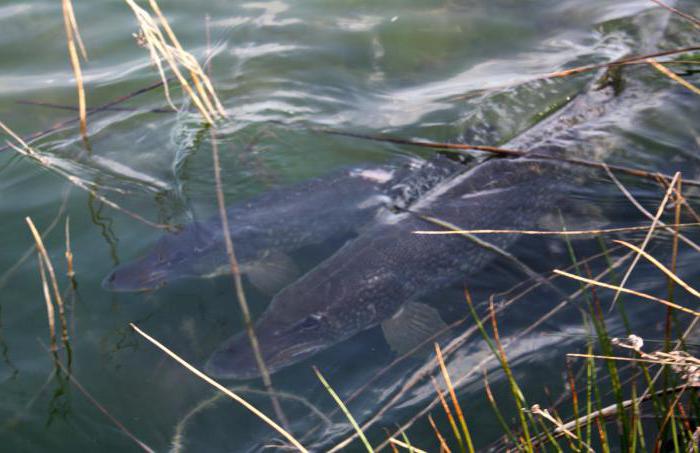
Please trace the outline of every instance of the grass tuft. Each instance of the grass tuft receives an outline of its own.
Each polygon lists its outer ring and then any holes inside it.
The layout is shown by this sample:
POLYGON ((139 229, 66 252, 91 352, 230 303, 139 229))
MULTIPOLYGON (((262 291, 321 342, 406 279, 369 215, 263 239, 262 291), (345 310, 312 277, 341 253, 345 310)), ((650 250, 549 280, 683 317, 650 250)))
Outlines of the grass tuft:
POLYGON ((169 85, 162 62, 166 62, 178 81, 183 90, 192 101, 207 124, 213 124, 216 120, 227 116, 209 78, 196 59, 188 52, 183 49, 164 15, 155 0, 149 0, 149 4, 156 17, 155 19, 149 12, 142 8, 133 0, 125 0, 135 15, 140 28, 139 32, 136 36, 137 42, 149 51, 151 61, 155 64, 164 87, 166 99, 173 109, 177 111, 170 94, 169 85), (184 68, 189 74, 192 85, 179 68, 184 68))

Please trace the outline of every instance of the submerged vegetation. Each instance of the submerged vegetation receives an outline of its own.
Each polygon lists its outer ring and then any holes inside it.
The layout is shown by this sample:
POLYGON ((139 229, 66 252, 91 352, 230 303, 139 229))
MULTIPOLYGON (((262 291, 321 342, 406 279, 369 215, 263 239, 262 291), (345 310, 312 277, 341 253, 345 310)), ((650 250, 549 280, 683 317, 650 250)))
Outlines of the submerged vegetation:
MULTIPOLYGON (((653 451, 700 452, 700 401, 696 392, 700 384, 700 358, 692 351, 698 340, 699 309, 678 302, 681 290, 700 300, 700 286, 682 279, 677 269, 679 250, 683 246, 700 254, 700 246, 683 232, 700 226, 695 194, 687 195, 688 188, 695 189, 700 182, 682 174, 666 175, 631 166, 609 165, 598 161, 556 156, 535 156, 605 171, 627 198, 651 223, 643 226, 589 229, 565 224, 558 230, 463 230, 434 218, 435 231, 414 231, 424 235, 458 234, 466 237, 505 234, 558 237, 565 245, 571 263, 564 269, 552 269, 545 273, 531 272, 530 279, 485 301, 472 301, 471 288, 464 288, 464 309, 470 314, 444 328, 458 334, 445 343, 442 330, 371 377, 360 389, 344 398, 314 365, 320 391, 326 390, 339 409, 325 418, 341 412, 353 429, 343 440, 324 449, 335 451, 346 449, 467 452, 485 449, 500 451, 653 451), (583 352, 573 351, 559 360, 564 384, 559 395, 542 388, 532 397, 508 353, 522 339, 556 317, 559 309, 576 304, 585 328, 583 352), (389 369, 410 356, 427 356, 425 365, 393 394, 389 403, 369 416, 355 417, 350 404, 389 369), (542 287, 553 288, 559 298, 542 317, 521 331, 503 336, 499 317, 525 295, 542 287), (427 408, 386 425, 386 440, 368 434, 371 428, 382 425, 387 409, 409 393, 416 381, 430 379, 434 392, 427 408), (645 303, 656 304, 664 309, 662 339, 643 339, 632 329, 625 312, 627 305, 645 303), (646 211, 616 176, 655 182, 663 195, 655 213, 646 211), (471 338, 480 335, 487 352, 472 369, 450 369, 447 359, 471 338), (629 288, 634 281, 634 268, 647 264, 658 271, 658 279, 665 279, 667 291, 662 295, 629 288), (481 380, 489 415, 473 411, 459 390, 481 380), (490 416, 502 434, 498 440, 483 439, 473 425, 475 419, 490 416), (599 254, 580 257, 571 239, 580 236, 599 243, 599 254), (612 319, 624 325, 628 337, 616 338, 609 334, 612 319), (570 289, 563 295, 557 284, 570 289)), ((207 74, 194 57, 183 49, 155 0, 148 0, 154 17, 132 0, 125 0, 139 23, 138 43, 147 49, 162 81, 96 108, 87 109, 77 49, 87 57, 70 1, 62 1, 70 60, 78 87, 79 132, 89 152, 89 115, 111 108, 138 95, 162 87, 169 106, 174 106, 164 61, 198 112, 210 135, 217 205, 224 230, 228 230, 216 132, 228 117, 207 74)), ((73 268, 69 221, 65 220, 65 255, 69 275, 64 290, 38 229, 30 217, 25 218, 33 238, 48 322, 50 354, 54 362, 54 377, 76 387, 106 418, 141 450, 154 451, 103 405, 72 375, 69 305, 75 302, 77 285, 73 268)), ((132 322, 131 329, 202 380, 238 403, 272 429, 279 440, 270 441, 270 448, 306 451, 310 433, 295 433, 280 401, 291 396, 276 391, 259 347, 232 240, 225 235, 231 274, 244 324, 274 417, 240 396, 250 389, 238 391, 215 381, 132 322)), ((669 67, 697 68, 699 47, 685 47, 567 69, 540 76, 542 80, 625 67, 649 67, 698 96, 699 89, 669 67)), ((174 230, 174 226, 149 219, 116 203, 95 184, 75 176, 30 144, 47 133, 43 131, 24 139, 0 122, 10 148, 38 165, 57 174, 106 205, 154 228, 174 230)), ((528 150, 474 144, 444 143, 318 128, 316 132, 432 149, 449 154, 489 153, 509 157, 526 155, 528 150)), ((214 404, 216 397, 206 401, 182 419, 171 442, 173 452, 183 449, 182 437, 190 415, 214 404)), ((658 0, 651 0, 698 27, 699 20, 658 0)), ((16 421, 0 422, 2 430, 16 421)))

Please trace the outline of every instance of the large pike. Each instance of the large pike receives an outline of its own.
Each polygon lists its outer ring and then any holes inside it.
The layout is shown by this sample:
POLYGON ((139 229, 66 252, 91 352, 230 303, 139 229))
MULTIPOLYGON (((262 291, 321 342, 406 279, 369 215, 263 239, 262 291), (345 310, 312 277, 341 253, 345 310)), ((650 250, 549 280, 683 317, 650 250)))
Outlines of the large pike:
MULTIPOLYGON (((246 201, 234 205, 227 209, 231 236, 241 268, 254 285, 272 294, 294 278, 294 264, 285 254, 303 247, 322 243, 333 238, 348 238, 358 233, 360 229, 389 206, 408 206, 430 188, 450 176, 465 169, 462 165, 446 158, 437 158, 430 161, 415 159, 402 163, 357 166, 340 170, 290 186, 277 188, 246 201)), ((225 251, 220 217, 216 215, 209 220, 188 224, 179 233, 164 235, 143 257, 120 266, 104 279, 103 286, 111 291, 145 291, 157 289, 176 279, 215 276, 229 271, 229 263, 225 251)))
MULTIPOLYGON (((511 159, 490 159, 436 186, 408 210, 385 216, 303 277, 277 294, 254 326, 266 366, 273 372, 307 358, 362 331, 381 324, 390 345, 397 350, 414 348, 416 338, 425 338, 444 325, 435 309, 421 303, 420 299, 458 282, 480 270, 514 243, 518 237, 516 233, 492 235, 484 239, 454 235, 430 236, 413 234, 415 230, 439 229, 435 222, 460 229, 534 229, 545 219, 556 217, 558 210, 567 204, 570 196, 590 178, 592 170, 541 157, 557 155, 566 151, 557 145, 557 139, 569 134, 576 125, 599 117, 618 102, 612 87, 592 84, 590 89, 553 116, 508 143, 506 147, 530 150, 529 156, 511 159)), ((243 379, 258 376, 258 370, 246 333, 239 333, 228 340, 212 355, 206 366, 207 372, 216 377, 243 379)))

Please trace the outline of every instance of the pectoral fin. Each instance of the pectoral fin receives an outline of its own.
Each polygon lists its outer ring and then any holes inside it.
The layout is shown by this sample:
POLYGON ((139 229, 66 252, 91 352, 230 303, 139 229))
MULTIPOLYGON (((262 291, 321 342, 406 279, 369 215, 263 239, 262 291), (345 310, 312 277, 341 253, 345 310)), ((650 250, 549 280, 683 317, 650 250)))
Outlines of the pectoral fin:
MULTIPOLYGON (((547 230, 559 231, 564 229, 569 230, 594 230, 604 228, 610 224, 610 220, 606 216, 601 208, 590 203, 576 202, 578 203, 571 203, 559 212, 549 214, 541 217, 537 223, 538 229, 547 230)), ((587 235, 582 236, 571 236, 570 239, 586 239, 591 237, 587 235)))
POLYGON ((432 350, 432 341, 427 341, 440 332, 445 331, 447 326, 435 308, 418 302, 406 302, 394 316, 384 321, 381 325, 385 338, 391 349, 401 355, 412 351, 425 342, 425 346, 416 352, 428 351, 432 350))
POLYGON ((241 269, 246 275, 251 284, 267 295, 271 295, 275 294, 290 283, 296 280, 300 275, 300 271, 292 259, 287 255, 281 252, 273 251, 269 251, 263 257, 256 261, 247 264, 241 269))

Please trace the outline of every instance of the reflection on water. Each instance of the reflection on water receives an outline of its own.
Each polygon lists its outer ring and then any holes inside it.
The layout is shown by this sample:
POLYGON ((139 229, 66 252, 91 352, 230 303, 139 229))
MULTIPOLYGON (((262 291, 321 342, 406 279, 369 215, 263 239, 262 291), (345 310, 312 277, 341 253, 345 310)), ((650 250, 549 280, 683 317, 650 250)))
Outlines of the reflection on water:
MULTIPOLYGON (((268 428, 242 408, 222 398, 131 332, 127 323, 134 322, 200 367, 220 344, 243 328, 229 277, 181 279, 154 293, 112 293, 99 286, 114 266, 147 253, 164 233, 104 204, 105 198, 152 222, 177 226, 205 220, 215 213, 210 133, 189 106, 169 113, 160 89, 145 90, 157 77, 146 53, 130 38, 136 23, 125 5, 76 3, 76 15, 91 58, 84 68, 90 106, 96 107, 133 92, 129 101, 90 115, 91 154, 84 151, 70 111, 16 101, 74 106, 74 86, 65 49, 62 18, 51 1, 27 0, 0 8, 0 45, 6 69, 0 79, 0 119, 22 134, 50 131, 32 143, 53 172, 6 149, 0 152, 0 233, 0 443, 9 451, 71 451, 87 447, 110 451, 133 449, 134 443, 61 375, 53 376, 51 358, 39 341, 47 343, 46 313, 38 267, 23 217, 30 216, 42 232, 62 288, 70 288, 65 276, 65 221, 68 216, 77 286, 68 308, 74 376, 94 398, 139 439, 159 451, 256 451, 277 443, 268 428), (70 187, 66 178, 78 178, 103 199, 70 187)), ((320 133, 318 127, 448 142, 525 147, 546 143, 548 151, 670 174, 682 169, 684 179, 698 179, 698 103, 693 94, 644 65, 623 68, 619 97, 610 86, 579 96, 600 73, 553 79, 538 78, 550 72, 641 53, 697 44, 691 26, 645 0, 537 1, 304 2, 290 1, 248 2, 171 2, 162 6, 184 46, 202 59, 211 54, 211 76, 230 117, 217 128, 227 203, 243 206, 246 201, 340 169, 434 157, 431 150, 320 133)), ((486 369, 497 400, 506 401, 510 392, 468 312, 462 287, 468 286, 478 313, 484 315, 492 294, 510 361, 530 402, 546 402, 545 386, 557 395, 564 391, 564 353, 584 350, 589 333, 579 314, 587 298, 564 302, 581 287, 563 279, 541 284, 550 271, 593 256, 581 272, 599 275, 628 252, 609 240, 620 236, 640 242, 646 232, 637 231, 599 241, 595 238, 522 237, 501 256, 457 281, 437 285, 417 302, 433 307, 450 329, 439 339, 480 449, 501 435, 481 384, 486 369)), ((423 415, 429 411, 441 421, 430 376, 436 374, 432 353, 423 350, 404 358, 388 345, 377 326, 278 371, 272 379, 295 435, 312 449, 325 450, 351 436, 353 431, 310 369, 317 364, 377 446, 386 439, 384 429, 412 423, 409 436, 418 447, 435 450, 435 437, 423 415)), ((557 212, 527 226, 531 229, 579 229, 645 225, 649 222, 604 172, 591 172, 585 183, 561 193, 557 212)), ((629 298, 623 304, 633 331, 651 339, 663 337, 663 309, 629 298)), ((302 272, 310 272, 345 244, 346 236, 303 245, 289 254, 302 272)), ((652 214, 666 190, 653 182, 618 175, 625 188, 652 214)), ((642 260, 631 276, 631 287, 665 295, 666 281, 642 260)), ((268 413, 274 413, 258 379, 227 382, 268 413)), ((678 273, 690 283, 698 278, 692 247, 682 246, 678 256, 678 273)), ((266 310, 272 298, 246 280, 246 290, 255 318, 266 310)), ((666 263, 673 247, 669 234, 658 234, 648 250, 666 263)), ((608 328, 617 336, 627 333, 620 315, 610 315, 608 328)), ((300 229, 308 217, 278 216, 300 229)), ((680 0, 675 6, 698 15, 698 5, 680 0)), ((691 306, 690 297, 677 289, 674 302, 691 306)), ((698 189, 685 185, 684 193, 692 205, 698 189)), ((625 268, 621 262, 607 278, 620 278, 625 268)), ((599 292, 602 304, 609 304, 611 294, 599 292)), ((683 74, 697 86, 697 74, 683 74)))

